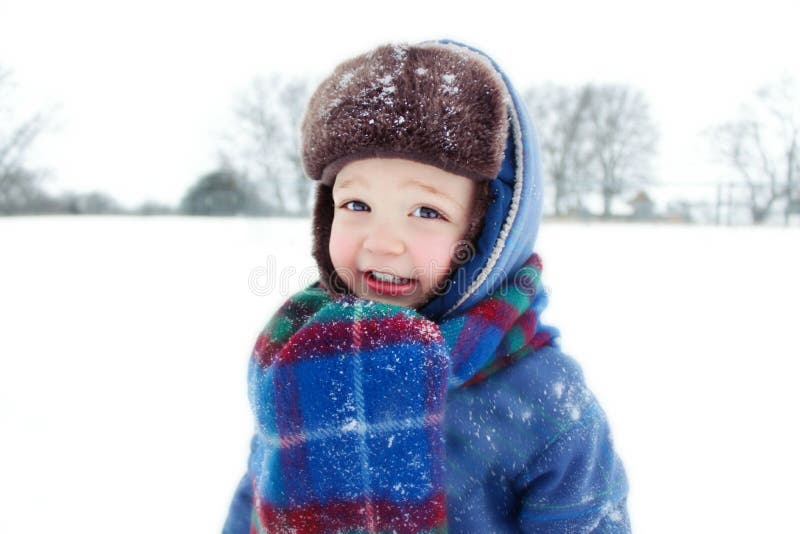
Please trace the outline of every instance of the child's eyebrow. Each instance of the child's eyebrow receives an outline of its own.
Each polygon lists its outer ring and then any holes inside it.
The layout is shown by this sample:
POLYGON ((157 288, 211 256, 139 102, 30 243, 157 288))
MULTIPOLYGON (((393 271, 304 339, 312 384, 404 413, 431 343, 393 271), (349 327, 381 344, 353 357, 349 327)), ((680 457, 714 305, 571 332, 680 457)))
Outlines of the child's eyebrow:
POLYGON ((410 180, 402 187, 415 186, 435 195, 442 197, 452 202, 461 208, 462 210, 465 209, 463 205, 454 198, 446 193, 437 189, 431 185, 421 182, 417 180, 410 180))
POLYGON ((337 180, 335 186, 336 189, 342 189, 351 187, 354 185, 359 184, 364 185, 364 181, 359 178, 355 177, 353 178, 346 178, 341 181, 337 180))

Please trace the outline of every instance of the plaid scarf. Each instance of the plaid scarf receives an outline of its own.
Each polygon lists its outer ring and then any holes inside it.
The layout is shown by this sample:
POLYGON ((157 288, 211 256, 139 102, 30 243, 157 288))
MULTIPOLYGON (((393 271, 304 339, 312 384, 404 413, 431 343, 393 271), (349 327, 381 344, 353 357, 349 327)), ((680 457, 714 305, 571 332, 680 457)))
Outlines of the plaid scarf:
POLYGON ((254 498, 250 533, 395 532, 446 532, 444 413, 447 390, 479 382, 534 349, 556 343, 557 330, 539 324, 538 317, 548 300, 541 284, 541 263, 535 253, 503 286, 465 313, 433 322, 412 309, 361 299, 351 295, 333 296, 314 284, 287 300, 258 337, 249 368, 249 396, 258 424, 249 466, 254 498))

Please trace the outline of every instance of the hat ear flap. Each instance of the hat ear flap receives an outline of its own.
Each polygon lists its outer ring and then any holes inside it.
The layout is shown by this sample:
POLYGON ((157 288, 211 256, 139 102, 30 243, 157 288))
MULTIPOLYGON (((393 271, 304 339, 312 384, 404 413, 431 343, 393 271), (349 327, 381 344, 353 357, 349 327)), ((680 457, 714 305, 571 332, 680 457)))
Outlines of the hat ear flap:
POLYGON ((334 203, 332 193, 333 188, 320 182, 317 186, 315 194, 315 201, 312 216, 312 226, 313 230, 312 241, 312 255, 316 262, 320 273, 320 283, 322 287, 333 293, 342 294, 349 292, 348 288, 336 273, 330 256, 329 247, 332 224, 334 216, 334 203))

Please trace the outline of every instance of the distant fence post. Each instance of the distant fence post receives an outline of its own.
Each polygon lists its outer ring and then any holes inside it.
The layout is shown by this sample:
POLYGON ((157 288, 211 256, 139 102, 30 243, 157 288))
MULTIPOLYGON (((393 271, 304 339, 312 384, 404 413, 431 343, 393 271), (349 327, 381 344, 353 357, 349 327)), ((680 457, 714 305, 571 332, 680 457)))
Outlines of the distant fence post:
POLYGON ((733 202, 733 187, 732 183, 728 183, 728 194, 727 207, 728 205, 727 214, 727 225, 732 227, 733 221, 732 217, 733 215, 733 208, 732 210, 733 202))

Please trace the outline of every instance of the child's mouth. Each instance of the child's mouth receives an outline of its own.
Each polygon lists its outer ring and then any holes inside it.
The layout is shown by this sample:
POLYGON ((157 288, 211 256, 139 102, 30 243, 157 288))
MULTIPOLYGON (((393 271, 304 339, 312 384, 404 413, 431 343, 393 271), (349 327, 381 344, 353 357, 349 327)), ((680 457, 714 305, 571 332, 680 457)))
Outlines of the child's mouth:
POLYGON ((367 284, 372 290, 379 294, 383 294, 392 296, 399 295, 404 295, 413 292, 416 287, 417 281, 413 279, 397 277, 389 274, 373 271, 367 271, 365 276, 367 284))

